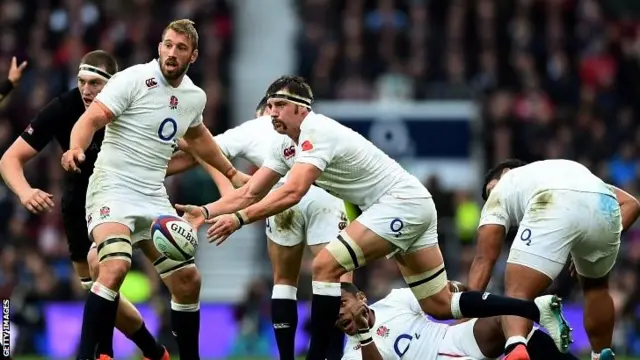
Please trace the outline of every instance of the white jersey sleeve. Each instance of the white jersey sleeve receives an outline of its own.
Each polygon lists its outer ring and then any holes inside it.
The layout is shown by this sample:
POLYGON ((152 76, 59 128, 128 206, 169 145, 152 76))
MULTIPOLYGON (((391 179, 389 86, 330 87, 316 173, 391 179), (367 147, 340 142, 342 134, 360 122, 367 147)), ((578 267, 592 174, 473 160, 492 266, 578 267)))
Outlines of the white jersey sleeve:
POLYGON ((335 146, 331 140, 332 138, 316 130, 316 128, 312 128, 308 131, 303 133, 301 131, 299 142, 301 150, 296 159, 296 162, 301 163, 305 163, 313 165, 323 172, 327 166, 332 160, 334 156, 335 146))
POLYGON ((408 288, 402 288, 400 289, 393 289, 387 297, 388 300, 397 304, 398 307, 403 308, 409 309, 417 314, 423 314, 423 310, 422 310, 418 301, 412 291, 408 288))
POLYGON ((284 139, 280 140, 276 140, 272 142, 271 148, 262 166, 270 169, 274 171, 282 176, 286 175, 290 168, 290 167, 287 163, 283 157, 283 153, 288 144, 284 139))
POLYGON ((244 142, 245 137, 243 136, 242 125, 229 129, 222 133, 215 136, 215 140, 222 152, 227 158, 231 160, 237 157, 242 157, 245 149, 244 142))
POLYGON ((485 204, 482 209, 478 227, 485 225, 500 225, 504 227, 506 232, 508 232, 511 224, 512 223, 507 206, 507 202, 508 200, 505 193, 507 192, 509 179, 507 178, 508 173, 499 181, 491 192, 485 204))
MULTIPOLYGON (((189 127, 190 128, 196 127, 203 123, 203 118, 202 111, 204 111, 204 107, 201 112, 196 116, 190 124, 189 127)), ((206 93, 205 96, 206 98, 206 93)))
POLYGON ((131 71, 127 71, 128 69, 122 71, 115 74, 107 83, 102 90, 96 97, 97 100, 108 108, 114 115, 114 120, 122 114, 142 93, 144 89, 140 86, 140 82, 137 76, 132 76, 131 71))

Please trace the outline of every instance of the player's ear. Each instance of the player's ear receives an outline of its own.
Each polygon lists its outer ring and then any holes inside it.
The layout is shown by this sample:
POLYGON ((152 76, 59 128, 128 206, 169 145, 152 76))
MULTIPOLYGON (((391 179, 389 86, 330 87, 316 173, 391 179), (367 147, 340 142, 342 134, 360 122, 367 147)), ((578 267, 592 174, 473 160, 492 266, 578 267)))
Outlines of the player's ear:
POLYGON ((189 63, 192 64, 197 60, 199 54, 198 49, 196 49, 192 52, 189 63))

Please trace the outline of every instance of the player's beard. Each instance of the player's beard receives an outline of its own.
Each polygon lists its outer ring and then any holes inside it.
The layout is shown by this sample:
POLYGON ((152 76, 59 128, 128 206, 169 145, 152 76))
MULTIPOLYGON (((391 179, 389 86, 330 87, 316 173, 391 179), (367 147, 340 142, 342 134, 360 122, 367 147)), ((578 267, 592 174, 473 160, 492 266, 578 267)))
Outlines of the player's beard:
POLYGON ((185 64, 175 69, 176 70, 168 71, 166 68, 166 64, 167 63, 163 62, 161 68, 162 68, 162 72, 164 76, 167 80, 175 80, 179 78, 187 72, 190 65, 188 62, 185 64))

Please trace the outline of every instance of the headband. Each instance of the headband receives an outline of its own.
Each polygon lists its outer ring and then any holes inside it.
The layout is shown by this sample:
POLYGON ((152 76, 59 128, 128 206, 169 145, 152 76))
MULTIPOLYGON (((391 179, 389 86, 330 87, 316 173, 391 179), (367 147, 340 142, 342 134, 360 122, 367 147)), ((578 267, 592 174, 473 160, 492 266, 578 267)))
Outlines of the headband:
POLYGON ((113 76, 100 68, 90 65, 86 64, 82 64, 79 66, 79 70, 78 75, 93 76, 97 76, 107 81, 113 76))
POLYGON ((286 90, 280 90, 268 96, 271 98, 285 100, 294 104, 307 107, 311 107, 312 99, 297 95, 291 93, 286 90))

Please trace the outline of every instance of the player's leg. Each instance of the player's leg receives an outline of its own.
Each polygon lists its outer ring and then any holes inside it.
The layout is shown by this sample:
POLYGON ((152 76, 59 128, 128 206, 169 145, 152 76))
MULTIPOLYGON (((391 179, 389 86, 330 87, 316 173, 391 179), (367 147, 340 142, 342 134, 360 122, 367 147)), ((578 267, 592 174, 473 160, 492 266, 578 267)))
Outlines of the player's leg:
MULTIPOLYGON (((174 261, 161 254, 149 240, 145 240, 135 243, 138 247, 154 265, 164 283, 172 294, 171 301, 171 321, 172 331, 178 345, 180 359, 188 359, 199 360, 200 304, 201 277, 193 258, 183 262, 174 261)), ((148 231, 145 236, 148 238, 148 231)))
MULTIPOLYGON (((408 247, 402 248, 404 244, 388 236, 389 241, 394 243, 399 251, 396 257, 401 272, 407 283, 414 293, 424 311, 434 317, 442 320, 454 318, 479 318, 503 315, 514 315, 537 321, 555 316, 561 313, 550 304, 550 298, 542 302, 514 298, 473 291, 452 294, 447 284, 447 278, 443 258, 437 243, 437 216, 434 203, 430 200, 421 207, 429 213, 423 215, 427 229, 421 229, 422 234, 415 235, 413 232, 420 230, 420 227, 406 225, 409 221, 402 220, 402 225, 396 225, 398 238, 413 236, 418 237, 416 241, 412 243, 408 247)), ((547 321, 546 325, 550 327, 562 325, 557 322, 547 321)), ((420 210, 414 206, 406 211, 420 212, 420 210)), ((411 206, 411 202, 404 202, 404 207, 411 206)), ((389 209, 394 210, 391 205, 389 209)), ((397 222, 401 220, 392 220, 397 222)))
MULTIPOLYGON (((91 236, 96 244, 99 264, 99 274, 92 286, 87 299, 84 310, 80 352, 78 358, 82 360, 95 359, 96 344, 105 342, 107 348, 113 348, 107 344, 112 343, 118 305, 118 291, 130 267, 132 248, 130 237, 131 231, 129 226, 114 222, 102 222, 98 224, 89 224, 91 236)), ((111 358, 114 354, 100 354, 111 358)), ((104 218, 111 218, 110 214, 104 218)))
MULTIPOLYGON (((531 201, 522 219, 510 251, 505 272, 505 296, 528 300, 535 299, 548 288, 564 267, 573 243, 580 237, 583 231, 579 221, 573 217, 576 212, 568 211, 566 207, 558 205, 552 200, 563 197, 563 201, 571 201, 570 194, 551 192, 545 192, 540 194, 531 201)), ((511 350, 522 344, 526 344, 526 337, 531 330, 533 323, 526 319, 515 317, 504 317, 502 321, 504 333, 507 338, 505 351, 508 355, 511 350)), ((554 328, 545 316, 541 316, 540 323, 545 326, 561 351, 566 352, 570 343, 569 330, 566 324, 562 325, 558 328, 554 328)), ((541 299, 535 300, 540 303, 541 299)))
MULTIPOLYGON (((165 348, 160 344, 156 340, 146 327, 141 315, 134 305, 120 294, 115 327, 137 345, 147 360, 163 360, 166 352, 165 348)), ((90 249, 87 259, 88 262, 92 280, 86 289, 90 291, 93 280, 97 279, 99 271, 99 264, 97 251, 97 247, 93 244, 90 249)), ((97 353, 107 353, 108 349, 101 348, 102 344, 99 343, 97 353)))
POLYGON ((368 262, 381 258, 388 254, 393 250, 390 243, 381 238, 367 228, 358 221, 354 221, 333 240, 326 245, 317 255, 314 259, 312 267, 313 279, 313 293, 311 309, 311 339, 307 359, 313 359, 324 360, 331 341, 330 337, 325 336, 335 329, 335 323, 339 314, 341 293, 340 280, 342 276, 363 266, 368 262))
MULTIPOLYGON (((280 360, 291 360, 295 359, 295 336, 298 323, 297 300, 297 288, 299 275, 304 249, 304 242, 300 241, 289 246, 282 245, 274 241, 282 242, 280 239, 275 241, 270 237, 268 237, 268 254, 272 265, 274 285, 272 291, 271 308, 272 322, 279 353, 280 360)), ((270 227, 275 227, 274 218, 268 219, 270 227)), ((269 232, 269 226, 266 231, 269 232)))
POLYGON ((613 355, 611 348, 615 317, 614 304, 609 292, 609 274, 615 263, 619 251, 621 226, 620 211, 615 198, 599 194, 592 195, 594 207, 598 216, 594 216, 588 221, 589 227, 587 234, 573 246, 572 256, 577 274, 584 294, 584 326, 589 338, 592 349, 592 358, 598 358, 601 353, 601 359, 611 359, 613 355))

